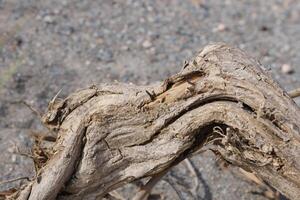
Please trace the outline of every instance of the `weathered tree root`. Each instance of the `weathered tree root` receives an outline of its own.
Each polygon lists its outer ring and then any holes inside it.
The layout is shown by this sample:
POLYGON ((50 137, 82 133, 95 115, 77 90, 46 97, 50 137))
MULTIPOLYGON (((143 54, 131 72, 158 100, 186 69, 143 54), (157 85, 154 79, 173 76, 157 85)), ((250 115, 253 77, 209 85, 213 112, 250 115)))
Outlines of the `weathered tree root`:
POLYGON ((205 47, 194 60, 185 64, 184 68, 177 74, 166 79, 162 85, 138 86, 123 84, 115 84, 95 86, 74 93, 63 100, 56 100, 50 104, 48 110, 43 119, 46 126, 57 132, 57 140, 51 151, 50 159, 38 170, 37 177, 16 194, 14 198, 25 200, 72 199, 100 199, 113 190, 125 184, 137 179, 162 173, 208 143, 213 144, 212 150, 232 164, 253 172, 291 199, 299 199, 300 195, 300 109, 294 102, 265 71, 261 69, 261 65, 242 51, 223 44, 217 44, 205 47))

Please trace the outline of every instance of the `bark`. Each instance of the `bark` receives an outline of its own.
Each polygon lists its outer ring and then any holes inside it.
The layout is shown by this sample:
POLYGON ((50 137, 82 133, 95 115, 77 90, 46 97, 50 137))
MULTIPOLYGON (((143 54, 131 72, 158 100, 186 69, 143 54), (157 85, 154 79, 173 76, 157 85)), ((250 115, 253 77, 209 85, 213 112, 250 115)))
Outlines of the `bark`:
POLYGON ((57 133, 57 140, 53 146, 45 150, 50 155, 46 163, 42 163, 38 171, 37 177, 17 193, 13 198, 34 200, 53 199, 100 199, 113 190, 134 180, 163 173, 185 158, 203 148, 209 148, 232 164, 255 173, 290 199, 300 199, 300 143, 299 126, 300 112, 299 108, 287 94, 256 61, 240 50, 223 44, 216 44, 205 47, 194 59, 186 64, 180 72, 166 79, 162 84, 146 86, 118 83, 95 86, 75 92, 63 100, 53 99, 43 119, 46 126, 57 133))

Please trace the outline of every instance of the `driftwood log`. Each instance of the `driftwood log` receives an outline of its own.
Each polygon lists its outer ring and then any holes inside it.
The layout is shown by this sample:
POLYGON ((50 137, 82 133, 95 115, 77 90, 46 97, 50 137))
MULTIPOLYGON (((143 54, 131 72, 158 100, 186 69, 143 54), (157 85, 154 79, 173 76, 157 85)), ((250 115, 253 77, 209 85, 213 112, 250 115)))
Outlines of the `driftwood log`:
POLYGON ((36 146, 40 156, 46 159, 39 159, 36 178, 23 187, 12 197, 20 200, 79 199, 101 199, 113 190, 135 180, 162 174, 176 164, 191 155, 204 148, 210 149, 230 163, 252 172, 291 199, 300 199, 300 109, 283 89, 275 82, 259 63, 240 50, 223 44, 216 44, 205 47, 194 59, 186 63, 180 72, 168 78, 160 85, 142 86, 119 83, 95 86, 72 93, 62 101, 56 98, 51 101, 47 112, 43 117, 43 123, 57 134, 57 139, 51 147, 36 146))

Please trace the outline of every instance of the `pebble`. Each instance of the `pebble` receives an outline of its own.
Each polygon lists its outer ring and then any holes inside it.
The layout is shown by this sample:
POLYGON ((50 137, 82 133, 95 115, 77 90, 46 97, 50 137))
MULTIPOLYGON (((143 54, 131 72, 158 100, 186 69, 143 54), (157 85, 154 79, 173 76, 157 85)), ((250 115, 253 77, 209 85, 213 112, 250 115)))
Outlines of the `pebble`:
POLYGON ((218 26, 213 29, 213 32, 222 32, 226 30, 227 30, 227 26, 225 24, 221 23, 219 24, 218 25, 218 26))
POLYGON ((55 22, 53 16, 49 15, 47 15, 43 18, 44 22, 45 22, 49 24, 53 24, 55 22))
POLYGON ((69 36, 75 32, 75 28, 71 26, 65 26, 67 27, 62 27, 59 31, 60 34, 64 35, 69 36))
POLYGON ((88 66, 92 63, 91 62, 90 60, 86 60, 85 63, 86 66, 88 66))
POLYGON ((97 55, 98 60, 100 60, 106 62, 112 62, 113 60, 113 52, 111 50, 107 49, 100 49, 97 55))
POLYGON ((130 50, 128 49, 130 48, 126 45, 123 45, 121 48, 121 50, 126 51, 130 50))
POLYGON ((11 161, 14 163, 16 163, 17 159, 17 157, 14 153, 11 157, 11 161))
POLYGON ((291 65, 287 64, 283 64, 281 67, 281 72, 284 74, 292 74, 294 71, 291 65))
POLYGON ((149 48, 153 45, 152 44, 149 40, 145 40, 142 44, 143 47, 145 48, 149 48))

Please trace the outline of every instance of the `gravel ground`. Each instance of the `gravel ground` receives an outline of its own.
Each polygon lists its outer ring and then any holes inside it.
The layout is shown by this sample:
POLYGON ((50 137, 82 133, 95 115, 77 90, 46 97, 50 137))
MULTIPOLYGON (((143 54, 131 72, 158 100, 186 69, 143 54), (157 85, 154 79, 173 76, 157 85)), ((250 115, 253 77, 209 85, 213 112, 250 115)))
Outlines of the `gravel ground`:
MULTIPOLYGON (((62 97, 75 90, 95 83, 116 81, 143 84, 159 81, 179 70, 184 60, 188 60, 203 46, 212 42, 225 42, 244 49, 251 55, 258 58, 272 73, 275 79, 288 91, 300 85, 300 0, 271 0, 267 1, 255 0, 216 0, 212 1, 196 0, 135 0, 103 0, 99 1, 85 0, 0 0, 0 167, 1 180, 30 175, 33 166, 29 158, 13 154, 15 145, 20 146, 20 151, 30 153, 29 148, 31 144, 30 135, 32 131, 42 131, 43 128, 38 119, 28 108, 17 103, 21 99, 25 100, 41 111, 45 110, 50 99, 62 88, 62 97)), ((194 181, 192 174, 188 171, 184 163, 177 165, 156 187, 154 192, 161 193, 168 199, 178 198, 174 190, 167 182, 172 183, 182 199, 196 199, 217 200, 230 199, 234 200, 247 199, 262 200, 267 199, 260 195, 254 195, 252 191, 258 192, 262 190, 240 177, 233 168, 222 170, 211 152, 191 158, 193 163, 197 168, 200 186, 197 191, 197 196, 191 193, 194 181)), ((0 189, 4 189, 11 185, 5 187, 0 185, 0 189)))

